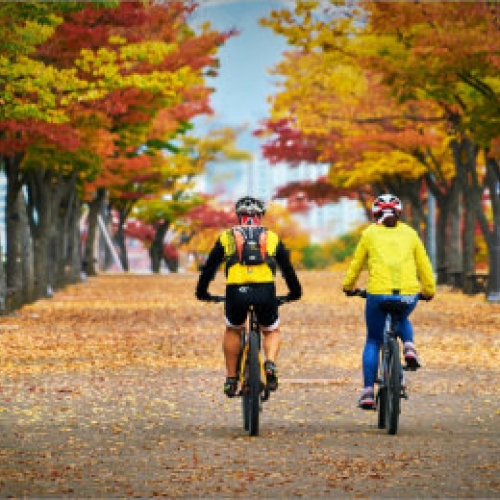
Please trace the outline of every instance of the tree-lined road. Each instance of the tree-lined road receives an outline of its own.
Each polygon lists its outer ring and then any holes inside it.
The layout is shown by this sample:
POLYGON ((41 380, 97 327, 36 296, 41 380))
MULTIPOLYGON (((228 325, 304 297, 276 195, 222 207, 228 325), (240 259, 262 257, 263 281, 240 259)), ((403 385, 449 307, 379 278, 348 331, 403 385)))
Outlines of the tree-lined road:
MULTIPOLYGON (((340 292, 340 272, 312 272, 299 274, 304 286, 304 300, 281 308, 284 340, 280 356, 281 388, 264 407, 261 437, 251 439, 242 431, 239 401, 228 400, 222 395, 223 359, 221 350, 222 306, 194 301, 195 275, 136 276, 132 275, 99 276, 57 292, 54 298, 36 302, 1 320, 0 331, 1 372, 0 377, 0 497, 302 497, 500 497, 499 445, 500 419, 497 384, 500 370, 498 329, 500 306, 440 288, 435 301, 420 304, 413 315, 417 341, 425 368, 409 375, 410 400, 404 401, 399 434, 393 438, 376 428, 376 415, 355 408, 360 386, 360 359, 363 342, 363 300, 345 298, 340 292)), ((224 291, 220 278, 211 289, 215 293, 224 291)))

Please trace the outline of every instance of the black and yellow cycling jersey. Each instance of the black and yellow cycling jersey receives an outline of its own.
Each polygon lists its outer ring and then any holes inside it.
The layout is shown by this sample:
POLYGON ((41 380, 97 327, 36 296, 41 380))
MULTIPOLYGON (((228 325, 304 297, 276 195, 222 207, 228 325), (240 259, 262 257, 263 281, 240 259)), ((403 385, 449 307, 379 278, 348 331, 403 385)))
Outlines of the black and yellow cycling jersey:
POLYGON ((279 242, 279 237, 272 231, 266 228, 265 253, 264 263, 247 265, 240 262, 238 258, 235 237, 232 229, 224 231, 220 236, 219 240, 224 249, 225 271, 227 280, 227 284, 256 283, 264 283, 273 282, 275 274, 276 268, 275 258, 279 242))
POLYGON ((247 266, 231 258, 235 250, 231 230, 222 231, 208 257, 206 262, 201 271, 197 286, 196 297, 204 297, 208 292, 209 284, 214 278, 221 264, 225 264, 226 279, 227 285, 247 285, 263 283, 271 283, 275 281, 276 266, 280 269, 289 291, 289 299, 294 300, 300 299, 302 292, 301 286, 290 260, 288 251, 275 232, 268 229, 266 237, 266 252, 267 256, 264 263, 247 266))

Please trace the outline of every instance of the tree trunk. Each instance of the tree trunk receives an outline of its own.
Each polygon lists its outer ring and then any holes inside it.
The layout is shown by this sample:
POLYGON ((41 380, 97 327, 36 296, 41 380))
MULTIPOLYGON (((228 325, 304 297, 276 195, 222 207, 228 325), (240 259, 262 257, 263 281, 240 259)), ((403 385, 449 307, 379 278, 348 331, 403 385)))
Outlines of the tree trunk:
POLYGON ((437 207, 436 222, 435 259, 436 257, 435 269, 438 284, 446 284, 447 280, 447 269, 448 231, 450 192, 448 186, 436 182, 436 178, 434 174, 426 174, 426 181, 429 189, 434 197, 437 207))
POLYGON ((482 187, 479 185, 477 175, 477 157, 478 149, 472 141, 468 140, 464 140, 462 146, 465 152, 462 156, 466 158, 466 164, 465 166, 466 174, 463 179, 463 196, 465 209, 464 216, 463 243, 463 290, 465 294, 472 295, 476 293, 476 284, 474 279, 472 278, 476 270, 475 258, 476 254, 476 238, 477 212, 481 207, 482 187))
POLYGON ((35 277, 35 296, 38 298, 48 297, 52 296, 53 290, 52 280, 53 272, 52 262, 49 255, 51 238, 50 229, 51 205, 47 199, 46 194, 41 195, 45 198, 38 201, 37 206, 38 211, 36 223, 31 220, 35 259, 34 271, 35 277))
POLYGON ((74 189, 73 193, 70 214, 68 218, 67 230, 68 234, 68 244, 66 258, 66 264, 70 270, 69 278, 73 284, 81 280, 82 262, 82 251, 80 225, 81 211, 81 201, 74 189))
POLYGON ((35 272, 34 268, 35 264, 35 260, 33 242, 31 231, 25 204, 24 197, 21 198, 22 206, 19 212, 21 218, 22 258, 23 288, 23 295, 24 303, 30 303, 34 301, 36 297, 35 290, 35 272))
POLYGON ((119 222, 118 226, 117 231, 114 238, 119 248, 120 254, 120 260, 123 270, 127 272, 129 271, 129 265, 124 228, 128 215, 128 211, 118 209, 119 217, 119 222))
POLYGON ((407 221, 415 230, 423 240, 426 231, 425 228, 425 215, 420 194, 422 190, 422 184, 423 178, 413 181, 405 181, 402 179, 401 183, 404 196, 409 207, 407 214, 407 221))
POLYGON ((165 221, 157 226, 154 239, 151 245, 149 250, 151 262, 151 269, 153 273, 159 273, 161 268, 161 263, 163 259, 163 247, 165 236, 167 232, 170 225, 170 221, 165 221))
POLYGON ((7 302, 7 291, 5 271, 3 263, 3 253, 4 255, 3 246, 3 242, 0 241, 0 316, 6 312, 7 302))
POLYGON ((7 310, 13 310, 18 308, 24 303, 23 292, 23 225, 22 211, 26 209, 23 194, 21 190, 22 186, 22 176, 20 170, 21 154, 13 157, 6 157, 4 161, 7 179, 6 220, 6 236, 7 240, 6 251, 6 260, 7 264, 6 271, 7 305, 7 310))
POLYGON ((440 203, 438 202, 439 209, 437 217, 436 246, 436 264, 437 284, 446 284, 447 280, 447 232, 449 208, 448 209, 449 198, 444 196, 440 203))
POLYGON ((478 213, 478 220, 488 248, 489 270, 489 276, 487 290, 487 297, 489 302, 500 302, 500 169, 496 160, 487 157, 486 166, 485 184, 490 194, 490 199, 493 217, 492 229, 489 228, 488 221, 482 209, 478 213))
POLYGON ((68 182, 60 176, 56 176, 52 171, 45 169, 37 169, 28 172, 26 176, 28 192, 28 214, 36 252, 35 269, 36 295, 40 297, 52 296, 54 291, 57 287, 57 280, 58 268, 62 263, 61 250, 58 244, 59 220, 59 214, 61 202, 68 190, 68 182))
POLYGON ((89 204, 89 211, 87 221, 87 235, 85 245, 83 263, 83 270, 87 276, 94 276, 97 274, 96 265, 95 244, 98 232, 98 217, 102 210, 106 192, 103 188, 98 189, 94 198, 89 204))
POLYGON ((447 275, 446 279, 446 283, 456 288, 462 288, 462 250, 461 225, 462 219, 461 192, 460 185, 456 176, 452 182, 449 194, 449 232, 448 249, 446 257, 446 262, 445 266, 447 275))
POLYGON ((81 255, 80 246, 75 238, 75 228, 79 235, 79 211, 80 205, 75 187, 76 179, 75 174, 67 183, 64 197, 61 202, 58 210, 57 223, 57 231, 56 235, 57 239, 56 248, 58 255, 56 261, 56 286, 58 287, 79 281, 81 268, 81 255))

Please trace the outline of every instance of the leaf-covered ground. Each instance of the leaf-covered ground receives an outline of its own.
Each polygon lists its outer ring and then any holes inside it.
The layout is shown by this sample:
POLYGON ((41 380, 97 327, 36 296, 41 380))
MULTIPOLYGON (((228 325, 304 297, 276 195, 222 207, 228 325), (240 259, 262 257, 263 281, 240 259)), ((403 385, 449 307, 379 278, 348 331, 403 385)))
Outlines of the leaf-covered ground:
MULTIPOLYGON (((364 337, 363 301, 340 294, 341 275, 334 272, 310 272, 300 274, 305 293, 302 301, 281 308, 283 341, 280 357, 280 389, 263 408, 261 437, 249 438, 241 428, 240 401, 225 399, 221 389, 224 375, 221 341, 223 306, 196 302, 193 293, 197 275, 133 276, 100 276, 58 292, 53 299, 40 301, 0 320, 0 497, 10 497, 274 497, 434 497, 500 497, 500 405, 498 389, 500 370, 500 305, 486 303, 481 295, 473 298, 441 289, 433 302, 420 304, 413 315, 417 344, 426 367, 408 376, 410 399, 404 402, 398 436, 390 436, 376 428, 376 414, 355 408, 361 383, 360 358, 364 337)), ((219 278, 211 291, 223 293, 223 283, 219 278)))

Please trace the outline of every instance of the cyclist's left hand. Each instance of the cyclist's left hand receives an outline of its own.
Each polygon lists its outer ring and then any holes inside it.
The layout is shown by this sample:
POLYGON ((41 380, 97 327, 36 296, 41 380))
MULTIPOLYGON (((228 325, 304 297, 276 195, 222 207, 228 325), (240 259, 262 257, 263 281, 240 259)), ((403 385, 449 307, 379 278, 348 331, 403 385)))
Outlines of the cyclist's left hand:
POLYGON ((431 301, 434 297, 434 295, 426 295, 422 293, 420 295, 421 300, 427 301, 427 302, 431 301))

